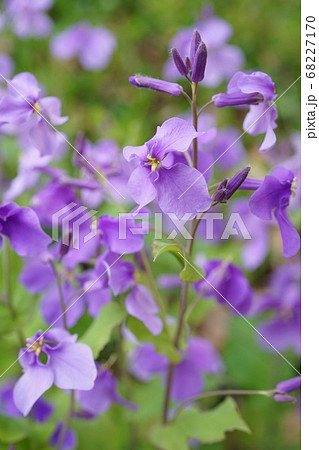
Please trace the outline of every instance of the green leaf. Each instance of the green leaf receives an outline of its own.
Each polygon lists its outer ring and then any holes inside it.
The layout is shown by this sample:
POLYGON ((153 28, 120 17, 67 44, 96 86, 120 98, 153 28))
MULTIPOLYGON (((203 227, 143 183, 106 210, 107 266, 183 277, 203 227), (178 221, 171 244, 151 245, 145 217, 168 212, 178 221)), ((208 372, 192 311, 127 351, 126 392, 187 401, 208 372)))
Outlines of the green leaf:
POLYGON ((222 441, 225 437, 226 432, 237 430, 250 433, 250 429, 240 416, 236 403, 232 398, 227 398, 226 400, 211 411, 201 411, 194 408, 182 411, 173 422, 166 425, 157 425, 152 428, 150 432, 150 439, 153 444, 163 450, 188 450, 188 440, 193 437, 202 443, 214 443, 222 441))
POLYGON ((100 310, 99 315, 81 338, 80 341, 90 346, 93 352, 94 357, 96 358, 104 347, 109 341, 111 336, 112 330, 123 321, 126 316, 126 311, 117 303, 113 302, 103 306, 100 310))
POLYGON ((153 344, 157 352, 164 355, 173 363, 177 363, 181 361, 182 357, 178 350, 174 346, 166 332, 164 331, 159 335, 156 336, 152 335, 142 322, 130 316, 127 322, 127 326, 137 338, 141 342, 145 342, 153 344))
POLYGON ((204 274, 203 270, 194 264, 185 254, 183 248, 176 243, 169 243, 162 241, 157 240, 153 239, 153 260, 155 261, 158 257, 160 255, 166 252, 170 252, 180 261, 183 266, 180 276, 181 280, 187 282, 195 282, 199 281, 203 278, 204 274))
POLYGON ((28 424, 22 419, 15 419, 6 417, 0 415, 0 442, 8 443, 15 443, 20 441, 28 436, 28 424))

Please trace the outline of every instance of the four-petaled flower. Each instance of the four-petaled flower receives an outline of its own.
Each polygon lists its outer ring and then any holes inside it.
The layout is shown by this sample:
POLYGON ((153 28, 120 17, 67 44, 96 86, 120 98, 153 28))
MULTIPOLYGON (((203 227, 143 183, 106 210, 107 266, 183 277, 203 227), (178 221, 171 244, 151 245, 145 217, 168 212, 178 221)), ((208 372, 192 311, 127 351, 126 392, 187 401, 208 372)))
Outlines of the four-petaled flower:
POLYGON ((158 127, 155 136, 143 145, 136 147, 128 146, 124 148, 124 156, 128 161, 137 160, 138 164, 132 173, 128 183, 132 197, 138 204, 140 209, 152 201, 157 197, 159 206, 164 213, 173 213, 180 219, 188 212, 190 216, 189 219, 195 217, 197 213, 206 211, 211 205, 211 200, 204 177, 198 170, 183 163, 173 163, 172 153, 187 151, 193 139, 200 135, 189 122, 178 118, 171 118, 158 127))
POLYGON ((61 389, 72 389, 89 390, 93 388, 94 383, 97 373, 91 349, 87 345, 80 343, 76 343, 77 335, 70 335, 66 330, 58 328, 53 328, 43 333, 39 330, 34 337, 27 339, 27 343, 26 348, 21 349, 19 355, 19 361, 23 369, 24 373, 17 382, 14 388, 14 400, 17 407, 25 417, 28 414, 34 404, 41 396, 45 392, 54 384, 61 389))

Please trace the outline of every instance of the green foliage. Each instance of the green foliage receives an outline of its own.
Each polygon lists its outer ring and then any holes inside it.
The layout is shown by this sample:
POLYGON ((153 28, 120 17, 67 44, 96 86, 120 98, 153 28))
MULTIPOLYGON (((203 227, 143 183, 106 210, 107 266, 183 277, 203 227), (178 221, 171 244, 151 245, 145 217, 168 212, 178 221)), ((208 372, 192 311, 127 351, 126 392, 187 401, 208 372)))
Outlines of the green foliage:
POLYGON ((203 270, 195 265, 193 262, 189 261, 189 257, 185 255, 183 248, 177 243, 169 243, 162 241, 157 240, 153 239, 153 253, 154 261, 162 254, 166 252, 170 252, 180 261, 183 266, 180 276, 181 280, 187 282, 195 282, 199 281, 203 278, 204 274, 203 270))
POLYGON ((112 330, 123 321, 126 316, 126 312, 118 303, 112 302, 102 307, 99 314, 98 318, 91 324, 89 328, 81 338, 80 341, 90 346, 93 352, 94 357, 97 358, 100 352, 109 341, 111 336, 112 330))
POLYGON ((165 355, 172 363, 177 363, 181 360, 181 356, 174 346, 172 342, 164 329, 161 334, 157 336, 152 335, 143 323, 132 317, 129 317, 127 324, 128 327, 140 342, 146 342, 150 343, 154 345, 158 353, 165 355))
POLYGON ((225 437, 226 432, 237 430, 249 433, 249 428, 241 417, 237 409, 237 405, 232 398, 228 398, 213 410, 204 412, 194 408, 182 411, 175 420, 167 425, 156 425, 150 431, 150 438, 152 443, 160 446, 161 450, 188 450, 188 440, 193 437, 202 443, 212 443, 222 441, 225 437))

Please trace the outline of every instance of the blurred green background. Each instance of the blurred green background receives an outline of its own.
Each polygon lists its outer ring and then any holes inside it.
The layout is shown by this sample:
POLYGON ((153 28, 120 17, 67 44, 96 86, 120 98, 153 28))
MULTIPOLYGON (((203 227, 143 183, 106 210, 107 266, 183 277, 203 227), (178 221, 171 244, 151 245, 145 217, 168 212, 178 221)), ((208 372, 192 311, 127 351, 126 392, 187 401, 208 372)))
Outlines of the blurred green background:
MULTIPOLYGON (((168 56, 168 43, 181 27, 190 26, 198 19, 203 5, 212 4, 216 14, 233 25, 233 36, 230 42, 240 47, 246 56, 245 69, 257 69, 267 73, 274 79, 279 96, 300 74, 300 3, 296 0, 217 0, 213 2, 198 0, 76 0, 70 1, 56 0, 50 14, 55 23, 54 34, 80 20, 89 20, 94 25, 104 25, 117 36, 118 46, 110 64, 105 70, 95 73, 82 70, 76 61, 58 61, 53 59, 48 49, 49 39, 20 41, 8 33, 1 36, 0 50, 11 54, 16 64, 16 72, 30 71, 46 86, 48 94, 62 98, 63 112, 71 118, 61 129, 66 132, 71 143, 79 132, 84 132, 87 137, 94 140, 106 137, 115 139, 121 146, 140 144, 151 137, 156 126, 168 118, 184 113, 186 105, 184 99, 134 88, 126 81, 131 74, 140 73, 160 78, 164 63, 168 56)), ((296 450, 300 448, 300 438, 298 405, 280 404, 266 398, 251 397, 238 400, 241 412, 252 431, 252 435, 237 432, 229 434, 223 444, 201 445, 200 449, 251 450, 296 450)), ((225 322, 227 329, 223 354, 227 370, 226 385, 236 388, 273 388, 278 381, 295 375, 292 369, 278 356, 264 351, 256 343, 255 333, 239 318, 231 317, 225 322)), ((139 449, 144 450, 153 448, 136 436, 132 442, 132 415, 113 405, 108 413, 92 422, 73 424, 79 435, 79 449, 97 448, 113 450, 139 449)), ((279 117, 277 135, 282 138, 299 129, 300 113, 300 86, 298 82, 278 103, 279 117)), ((159 385, 137 385, 135 396, 145 403, 142 409, 156 409, 157 401, 161 402, 162 393, 159 385)), ((16 356, 16 339, 1 337, 0 350, 2 357, 1 368, 5 369, 16 356)), ((4 170, 9 177, 15 176, 18 154, 18 149, 3 145, 1 149, 4 153, 4 170)), ((222 125, 232 125, 236 119, 233 111, 220 111, 218 123, 222 125)), ((224 91, 226 84, 215 90, 202 88, 199 95, 200 103, 206 103, 214 93, 224 91)), ((21 287, 15 286, 16 302, 23 312, 28 294, 21 287)), ((11 276, 14 286, 22 263, 16 258, 11 276)), ((4 311, 1 316, 2 334, 9 323, 4 311)), ((254 138, 245 135, 243 141, 250 150, 254 138)), ((253 282, 268 269, 268 264, 252 277, 253 282)), ((286 357, 298 367, 298 361, 292 353, 286 357)), ((35 440, 34 449, 45 448, 35 440)), ((66 164, 72 172, 70 150, 70 157, 66 164)), ((16 448, 30 448, 21 443, 16 448)), ((12 372, 20 373, 17 365, 12 372)), ((0 448, 8 448, 7 444, 0 444, 0 448)), ((1 430, 0 442, 5 431, 1 430)))

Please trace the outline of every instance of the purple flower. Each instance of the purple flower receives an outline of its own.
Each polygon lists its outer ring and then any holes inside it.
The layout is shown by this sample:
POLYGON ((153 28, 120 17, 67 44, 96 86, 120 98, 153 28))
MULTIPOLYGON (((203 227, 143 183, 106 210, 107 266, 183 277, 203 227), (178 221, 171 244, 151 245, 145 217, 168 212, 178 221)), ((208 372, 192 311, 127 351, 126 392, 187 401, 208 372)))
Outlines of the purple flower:
MULTIPOLYGON (((281 352, 292 350, 297 354, 300 354, 301 348, 301 302, 300 279, 300 261, 281 265, 274 271, 271 277, 266 291, 257 297, 252 312, 255 316, 266 312, 268 317, 262 320, 258 328, 264 337, 281 352)), ((263 339, 259 339, 260 345, 270 352, 271 350, 269 344, 263 339)))
MULTIPOLYGON (((216 87, 225 79, 229 79, 242 65, 244 61, 244 57, 242 51, 237 47, 226 43, 230 39, 232 32, 231 26, 226 22, 215 15, 213 11, 209 11, 202 19, 193 26, 188 28, 184 28, 174 37, 170 43, 170 48, 177 49, 179 57, 188 72, 191 66, 187 67, 186 58, 190 55, 193 59, 195 55, 196 40, 192 39, 194 29, 199 31, 202 40, 205 44, 207 51, 207 60, 205 74, 202 84, 208 87, 216 87)), ((164 68, 165 77, 170 80, 175 80, 185 75, 185 70, 180 64, 176 66, 176 57, 174 58, 174 52, 172 52, 172 58, 169 59, 164 68)), ((190 60, 188 57, 188 65, 190 60)))
MULTIPOLYGON (((245 149, 242 144, 240 139, 240 135, 239 131, 235 128, 231 127, 226 128, 218 129, 216 137, 211 145, 207 148, 207 152, 209 149, 213 154, 215 162, 217 160, 216 164, 221 170, 225 171, 232 170, 242 163, 245 156, 245 149)), ((200 117, 202 119, 202 113, 200 117)))
POLYGON ((108 215, 100 217, 98 221, 98 229, 101 235, 102 242, 106 244, 111 252, 122 254, 136 253, 142 249, 144 244, 144 237, 145 235, 142 230, 140 224, 134 221, 133 215, 126 214, 124 215, 120 215, 118 219, 108 215))
MULTIPOLYGON (((13 390, 15 382, 13 379, 9 379, 4 383, 0 386, 0 413, 8 417, 21 417, 22 415, 15 405, 13 395, 13 390)), ((54 408, 51 403, 44 399, 40 397, 35 403, 30 413, 31 417, 37 422, 42 423, 47 421, 51 416, 53 412, 54 408)))
POLYGON ((242 72, 238 72, 233 76, 228 85, 227 94, 220 94, 214 95, 212 99, 217 107, 244 105, 250 105, 250 109, 244 121, 243 127, 244 131, 253 136, 265 133, 264 140, 259 150, 263 152, 269 150, 276 143, 276 137, 273 130, 277 127, 275 121, 277 118, 277 112, 275 104, 271 103, 277 96, 275 93, 275 86, 271 78, 266 74, 262 72, 255 72, 250 74, 246 74, 242 72))
POLYGON ((42 168, 45 168, 52 160, 52 155, 41 155, 37 149, 33 148, 29 148, 20 156, 19 161, 18 175, 12 180, 9 188, 4 194, 4 200, 9 201, 13 200, 29 189, 31 189, 37 185, 41 172, 42 168))
POLYGON ((54 384, 61 389, 75 389, 88 390, 92 389, 97 373, 91 349, 87 345, 80 343, 76 343, 77 335, 71 335, 65 330, 58 328, 53 328, 44 333, 38 331, 34 337, 27 339, 27 344, 26 348, 21 349, 19 353, 19 361, 23 369, 24 373, 17 382, 14 388, 14 400, 17 407, 25 417, 29 413, 33 405, 41 396, 46 391, 54 384))
POLYGON ((50 17, 44 13, 52 7, 52 0, 32 0, 32 3, 28 0, 5 0, 5 12, 8 17, 13 23, 13 28, 14 32, 19 38, 23 39, 35 36, 35 37, 40 38, 46 37, 52 29, 52 21, 50 17))
POLYGON ((163 324, 160 318, 155 315, 159 312, 159 308, 154 300, 149 290, 144 285, 136 284, 131 291, 127 296, 125 301, 125 305, 126 309, 129 314, 143 322, 153 335, 157 335, 161 333, 163 328, 163 324))
MULTIPOLYGON (((204 374, 211 374, 218 375, 224 372, 224 365, 219 354, 212 346, 209 342, 202 338, 194 336, 188 339, 187 348, 182 352, 183 360, 175 366, 172 385, 172 399, 179 401, 183 401, 201 393, 204 386, 204 374)), ((148 381, 155 375, 159 374, 163 375, 163 380, 165 380, 169 363, 166 357, 157 353, 154 347, 150 344, 141 344, 130 357, 130 370, 132 374, 142 381, 148 381)))
POLYGON ((145 343, 138 346, 134 352, 129 356, 129 360, 130 372, 138 379, 143 382, 147 382, 151 380, 153 376, 160 373, 164 373, 167 369, 168 365, 168 360, 165 356, 160 354, 156 352, 154 345, 149 343, 145 343))
POLYGON ((179 96, 183 90, 183 87, 176 83, 173 83, 162 80, 149 77, 140 75, 137 75, 129 77, 129 82, 137 87, 146 88, 157 91, 167 93, 173 96, 179 96))
POLYGON ((301 387, 301 376, 299 376, 281 382, 276 385, 276 390, 280 391, 280 393, 276 393, 273 398, 278 402, 294 402, 296 401, 295 397, 290 396, 285 394, 298 389, 301 387))
POLYGON ((217 189, 213 197, 214 201, 218 201, 220 203, 224 203, 228 201, 232 196, 240 187, 245 180, 251 168, 249 165, 238 172, 229 179, 225 178, 220 184, 217 189))
POLYGON ((299 389, 301 385, 301 376, 297 376, 297 377, 292 378, 281 382, 276 385, 276 388, 284 393, 288 393, 295 390, 299 389))
POLYGON ((51 240, 41 228, 38 217, 32 209, 25 207, 19 207, 16 203, 10 202, 0 206, 0 251, 1 249, 3 239, 1 235, 5 236, 9 239, 11 246, 18 255, 26 257, 30 257, 38 255, 46 250, 47 246, 51 243, 51 240))
POLYGON ((83 410, 95 416, 102 414, 108 410, 113 403, 116 403, 126 408, 136 410, 136 405, 122 398, 118 392, 117 385, 117 381, 113 374, 101 364, 97 364, 97 377, 95 381, 94 386, 91 390, 86 391, 76 390, 76 399, 83 410))
POLYGON ((224 365, 219 355, 209 342, 202 338, 198 337, 191 337, 188 341, 187 348, 183 354, 184 358, 183 361, 176 365, 173 376, 172 387, 172 398, 178 401, 184 401, 201 393, 204 387, 204 374, 212 374, 217 375, 223 373, 224 369, 224 365))
POLYGON ((119 202, 123 202, 123 198, 119 193, 125 196, 128 196, 127 182, 129 177, 129 164, 125 161, 118 145, 115 141, 108 139, 102 139, 92 143, 82 136, 78 136, 75 146, 80 153, 75 152, 73 160, 75 165, 80 169, 81 179, 84 183, 81 189, 81 198, 84 204, 92 208, 96 208, 105 200, 105 196, 108 196, 107 189, 109 189, 113 197, 119 202), (97 168, 101 174, 105 176, 109 183, 106 187, 96 180, 96 170, 93 168, 97 168), (95 188, 85 188, 85 182, 91 184, 95 183, 95 188))
POLYGON ((289 170, 282 167, 278 167, 273 170, 271 175, 267 175, 261 184, 251 197, 249 203, 250 208, 253 214, 264 220, 272 220, 273 214, 278 223, 281 234, 283 246, 283 257, 290 258, 297 254, 300 248, 300 236, 290 221, 287 213, 287 209, 289 205, 291 195, 293 195, 293 190, 294 174, 289 170))
MULTIPOLYGON (((254 270, 261 265, 269 251, 269 236, 270 228, 274 223, 262 220, 251 213, 247 199, 240 198, 232 201, 231 204, 231 212, 239 214, 251 238, 250 240, 245 240, 242 249, 241 257, 244 267, 250 270, 254 270)), ((237 236, 235 238, 241 237, 243 236, 237 236)))
POLYGON ((41 88, 37 80, 31 73, 24 72, 15 76, 8 84, 8 93, 1 99, 0 106, 0 124, 10 124, 19 125, 20 131, 26 132, 32 145, 39 150, 41 154, 54 154, 61 144, 60 137, 56 131, 50 126, 48 122, 55 126, 60 125, 67 121, 68 117, 61 117, 61 103, 59 99, 55 97, 43 97, 41 88))
POLYGON ((112 55, 115 50, 117 45, 115 37, 110 31, 103 27, 93 27, 90 23, 83 21, 73 25, 63 32, 57 35, 52 39, 51 46, 51 53, 55 58, 65 60, 73 58, 78 58, 81 66, 86 70, 95 71, 101 70, 106 67, 109 63, 112 55))
MULTIPOLYGON (((11 57, 8 55, 4 53, 0 53, 0 74, 6 78, 10 78, 12 75, 14 71, 14 63, 11 57)), ((0 84, 4 81, 2 77, 0 77, 0 84)))
MULTIPOLYGON (((61 450, 74 450, 77 446, 77 438, 75 433, 72 429, 68 429, 66 432, 61 448, 61 450)), ((63 425, 62 423, 58 423, 55 430, 52 435, 50 439, 50 443, 52 447, 56 447, 58 444, 60 440, 61 432, 62 434, 63 425)))
POLYGON ((129 188, 132 196, 141 209, 157 197, 159 206, 164 213, 175 213, 180 220, 186 213, 191 213, 189 219, 195 217, 198 212, 203 212, 210 207, 211 201, 205 180, 199 171, 185 164, 180 163, 172 164, 171 152, 185 152, 189 147, 193 139, 199 135, 189 122, 178 118, 171 118, 158 127, 155 136, 143 145, 138 147, 128 146, 124 148, 124 156, 128 161, 137 160, 139 164, 134 170, 129 180, 129 188))
POLYGON ((204 264, 205 278, 195 284, 195 290, 206 298, 215 297, 220 304, 227 304, 230 308, 231 312, 236 313, 236 309, 240 314, 245 314, 250 308, 252 301, 253 292, 248 281, 239 267, 227 262, 219 260, 211 260, 204 264))

